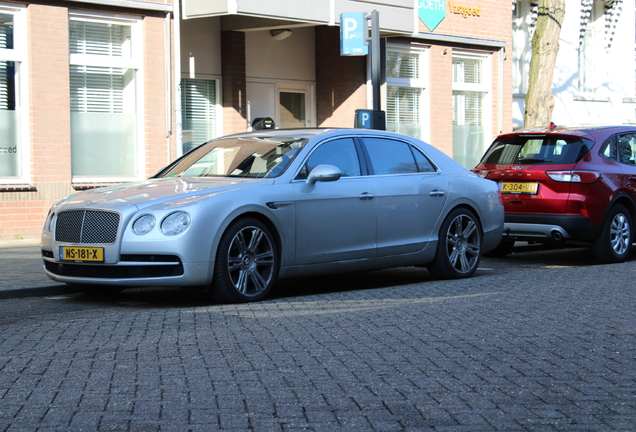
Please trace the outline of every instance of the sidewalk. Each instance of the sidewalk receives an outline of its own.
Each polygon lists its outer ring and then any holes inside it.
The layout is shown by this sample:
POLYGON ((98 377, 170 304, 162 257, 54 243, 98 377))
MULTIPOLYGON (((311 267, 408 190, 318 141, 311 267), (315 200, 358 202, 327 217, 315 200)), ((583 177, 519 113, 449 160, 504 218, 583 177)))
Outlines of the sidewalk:
POLYGON ((25 239, 23 240, 0 240, 0 299, 17 298, 21 297, 54 295, 77 292, 72 288, 49 279, 44 272, 39 239, 25 239))

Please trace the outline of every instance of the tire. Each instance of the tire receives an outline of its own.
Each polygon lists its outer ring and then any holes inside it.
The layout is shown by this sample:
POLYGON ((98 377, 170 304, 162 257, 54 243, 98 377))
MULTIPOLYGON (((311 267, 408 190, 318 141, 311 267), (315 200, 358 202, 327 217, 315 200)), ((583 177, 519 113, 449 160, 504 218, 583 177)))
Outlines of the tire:
POLYGON ((512 252, 515 242, 514 240, 510 240, 502 239, 498 246, 489 252, 484 254, 485 256, 492 257, 503 257, 512 252))
POLYGON ((279 268, 279 257, 276 243, 269 229, 259 220, 252 218, 244 218, 233 222, 224 233, 220 241, 216 256, 213 280, 211 287, 211 296, 215 301, 223 303, 241 303, 261 300, 267 296, 276 280, 279 268))
POLYGON ((483 233, 477 217, 469 210, 462 208, 456 208, 448 214, 441 226, 439 236, 435 258, 428 268, 429 272, 438 279, 451 279, 466 278, 472 276, 476 270, 480 261, 483 233))
POLYGON ((597 260, 602 263, 616 263, 623 262, 630 256, 634 234, 631 213, 622 205, 618 204, 613 207, 608 214, 603 224, 600 235, 592 246, 592 252, 597 260))

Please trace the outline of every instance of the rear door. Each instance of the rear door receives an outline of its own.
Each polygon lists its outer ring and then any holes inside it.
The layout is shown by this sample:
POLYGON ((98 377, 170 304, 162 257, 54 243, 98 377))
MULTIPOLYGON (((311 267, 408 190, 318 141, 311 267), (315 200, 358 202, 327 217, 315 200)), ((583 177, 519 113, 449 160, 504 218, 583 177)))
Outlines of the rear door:
MULTIPOLYGON (((375 186, 377 207, 377 241, 378 256, 388 256, 416 252, 422 250, 430 239, 433 229, 447 198, 448 181, 423 154, 406 142, 392 139, 373 137, 362 137, 361 139, 369 159, 369 173, 375 186)), ((433 236, 437 239, 437 233, 433 236)))

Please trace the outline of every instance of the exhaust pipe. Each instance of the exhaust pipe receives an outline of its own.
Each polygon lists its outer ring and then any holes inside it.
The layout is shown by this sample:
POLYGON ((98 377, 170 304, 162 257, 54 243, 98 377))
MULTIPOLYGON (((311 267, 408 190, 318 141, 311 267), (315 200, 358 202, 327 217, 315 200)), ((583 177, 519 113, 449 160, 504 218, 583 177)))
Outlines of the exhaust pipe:
POLYGON ((554 241, 559 243, 564 241, 564 237, 562 233, 560 231, 556 230, 552 230, 551 232, 551 236, 554 241))

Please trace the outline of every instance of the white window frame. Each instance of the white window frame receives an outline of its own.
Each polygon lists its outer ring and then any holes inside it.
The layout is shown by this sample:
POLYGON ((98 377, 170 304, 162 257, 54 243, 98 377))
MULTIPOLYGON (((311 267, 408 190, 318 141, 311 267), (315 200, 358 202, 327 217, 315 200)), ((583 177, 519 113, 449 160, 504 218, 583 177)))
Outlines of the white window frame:
MULTIPOLYGON (((492 125, 492 92, 492 54, 484 53, 467 52, 454 50, 452 55, 453 59, 460 58, 482 60, 482 66, 481 74, 484 82, 478 83, 455 82, 454 77, 452 85, 453 103, 454 105, 456 91, 479 92, 484 94, 482 109, 482 123, 484 136, 481 143, 483 147, 476 153, 484 153, 492 139, 492 128, 488 125, 492 125)), ((453 137, 453 157, 455 157, 454 153, 455 145, 455 137, 453 137)), ((455 107, 453 104, 453 115, 455 111, 455 107)), ((474 166, 466 166, 466 168, 473 168, 474 166)))
POLYGON ((386 73, 386 82, 384 90, 384 105, 388 108, 388 95, 389 87, 415 88, 420 90, 419 107, 420 105, 419 122, 421 126, 421 134, 418 138, 426 142, 430 141, 430 113, 429 74, 429 49, 424 47, 415 47, 397 44, 387 44, 386 52, 399 52, 418 55, 419 59, 419 78, 406 78, 390 77, 387 69, 386 73))
POLYGON ((73 174, 72 184, 118 182, 134 180, 145 178, 145 133, 144 114, 143 39, 143 22, 141 17, 124 17, 116 15, 71 11, 69 15, 69 26, 71 21, 80 21, 130 26, 131 36, 131 49, 129 57, 125 56, 118 57, 112 56, 69 53, 69 74, 71 66, 84 66, 127 69, 135 71, 134 96, 134 104, 136 128, 136 143, 137 171, 136 175, 120 176, 116 175, 93 177, 73 174))
POLYGON ((512 24, 512 50, 513 84, 513 94, 518 95, 524 95, 527 93, 530 62, 532 53, 531 44, 534 31, 536 16, 536 9, 533 14, 532 3, 527 0, 517 0, 513 11, 512 24))
POLYGON ((30 121, 29 116, 28 76, 27 25, 26 8, 13 5, 0 4, 0 13, 13 15, 14 30, 13 28, 14 44, 14 49, 0 49, 0 60, 14 62, 16 70, 16 109, 20 114, 20 122, 19 126, 20 134, 20 175, 16 176, 0 176, 0 185, 30 184, 31 180, 30 161, 31 145, 29 126, 30 121))
POLYGON ((215 136, 208 137, 211 139, 216 138, 223 135, 223 129, 222 114, 223 114, 221 101, 221 81, 218 77, 197 75, 195 76, 185 75, 181 78, 180 85, 180 94, 181 116, 177 120, 181 128, 180 135, 180 142, 178 151, 178 155, 181 155, 185 152, 183 146, 183 117, 186 111, 186 107, 183 103, 185 91, 182 87, 185 80, 197 80, 213 82, 215 86, 214 117, 214 122, 215 136))
POLYGON ((605 2, 597 0, 593 3, 590 20, 582 31, 584 32, 583 40, 578 47, 578 92, 583 95, 598 95, 602 93, 607 81, 607 70, 605 66, 607 63, 607 53, 605 47, 606 42, 605 37, 606 26, 605 7, 605 2))

